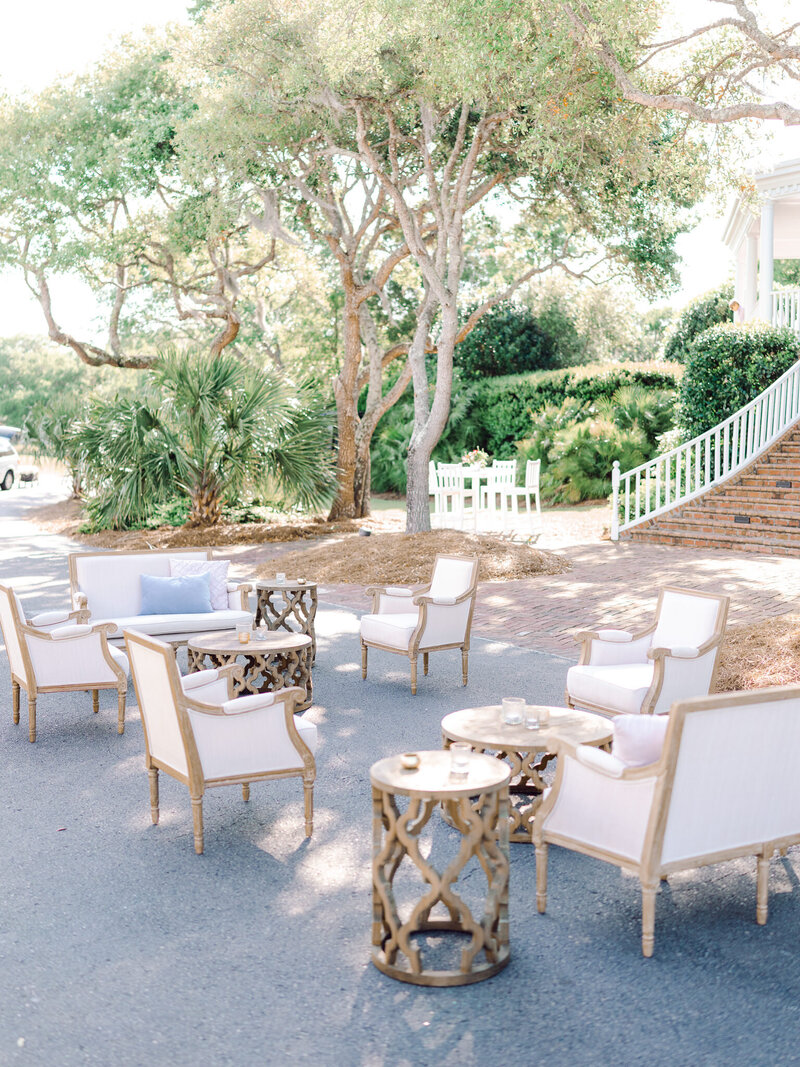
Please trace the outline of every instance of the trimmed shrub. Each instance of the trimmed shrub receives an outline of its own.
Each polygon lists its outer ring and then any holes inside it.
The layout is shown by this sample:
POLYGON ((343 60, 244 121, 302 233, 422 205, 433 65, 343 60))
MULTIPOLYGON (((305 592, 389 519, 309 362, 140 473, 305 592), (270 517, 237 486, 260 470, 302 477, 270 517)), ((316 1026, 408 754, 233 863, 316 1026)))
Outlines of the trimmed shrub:
POLYGON ((690 304, 679 317, 674 329, 667 340, 664 351, 665 361, 685 362, 692 343, 699 334, 716 325, 733 322, 733 313, 728 304, 733 297, 733 286, 727 285, 720 289, 704 295, 690 304))
POLYGON ((795 334, 787 328, 778 329, 764 324, 717 325, 699 335, 691 346, 679 392, 679 407, 678 422, 685 440, 705 432, 732 415, 755 397, 800 359, 800 342, 795 334))
MULTIPOLYGON (((465 380, 474 381, 487 377, 494 377, 566 366, 572 360, 562 349, 571 347, 562 344, 558 331, 548 330, 548 324, 539 322, 529 309, 523 306, 507 303, 498 305, 481 318, 464 340, 455 347, 454 365, 460 369, 465 380)), ((577 337, 574 325, 568 320, 556 324, 562 332, 569 329, 577 337)))

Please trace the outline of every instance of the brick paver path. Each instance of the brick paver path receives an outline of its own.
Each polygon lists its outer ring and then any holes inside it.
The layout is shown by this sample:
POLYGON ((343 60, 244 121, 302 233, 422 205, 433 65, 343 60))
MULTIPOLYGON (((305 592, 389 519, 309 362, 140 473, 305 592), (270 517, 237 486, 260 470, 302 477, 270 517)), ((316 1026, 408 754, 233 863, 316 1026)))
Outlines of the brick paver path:
MULTIPOLYGON (((731 598, 730 623, 743 623, 800 610, 800 560, 716 550, 702 550, 649 544, 600 542, 561 550, 573 563, 573 569, 565 574, 505 582, 481 582, 472 633, 534 649, 576 658, 577 648, 572 635, 578 630, 603 626, 633 628, 652 617, 660 586, 673 584, 702 591, 727 593, 731 598)), ((369 610, 370 600, 359 585, 327 584, 320 588, 320 600, 360 610, 369 610)))

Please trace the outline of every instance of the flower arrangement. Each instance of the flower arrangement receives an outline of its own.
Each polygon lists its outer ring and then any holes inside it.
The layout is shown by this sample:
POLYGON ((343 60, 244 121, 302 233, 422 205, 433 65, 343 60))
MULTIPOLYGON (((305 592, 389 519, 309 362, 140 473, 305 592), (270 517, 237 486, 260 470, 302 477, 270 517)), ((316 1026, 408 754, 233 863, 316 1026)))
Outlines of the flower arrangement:
POLYGON ((470 466, 485 467, 489 464, 489 457, 486 452, 479 448, 464 453, 461 458, 461 464, 470 466))

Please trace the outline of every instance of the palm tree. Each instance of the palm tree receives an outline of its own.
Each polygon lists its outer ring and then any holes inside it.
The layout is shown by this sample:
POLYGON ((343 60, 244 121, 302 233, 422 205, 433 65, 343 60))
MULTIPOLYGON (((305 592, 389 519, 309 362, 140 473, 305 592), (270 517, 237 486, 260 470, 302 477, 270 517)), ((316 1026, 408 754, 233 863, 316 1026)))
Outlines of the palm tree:
POLYGON ((331 451, 331 417, 312 385, 293 389, 272 372, 261 371, 225 353, 214 359, 204 353, 184 354, 171 351, 162 355, 152 371, 145 400, 96 401, 75 433, 81 445, 91 496, 89 506, 99 525, 121 527, 143 520, 159 504, 182 494, 190 500, 188 526, 212 526, 220 521, 223 504, 247 495, 278 491, 285 500, 307 507, 322 507, 334 484, 331 451))

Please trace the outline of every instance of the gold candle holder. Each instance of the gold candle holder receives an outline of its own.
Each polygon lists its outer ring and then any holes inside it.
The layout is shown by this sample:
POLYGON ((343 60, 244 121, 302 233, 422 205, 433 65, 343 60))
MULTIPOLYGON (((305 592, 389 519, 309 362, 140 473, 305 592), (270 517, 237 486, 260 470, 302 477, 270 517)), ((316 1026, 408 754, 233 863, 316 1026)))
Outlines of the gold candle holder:
POLYGON ((246 644, 250 642, 250 631, 239 631, 238 636, 239 642, 242 644, 246 644))

